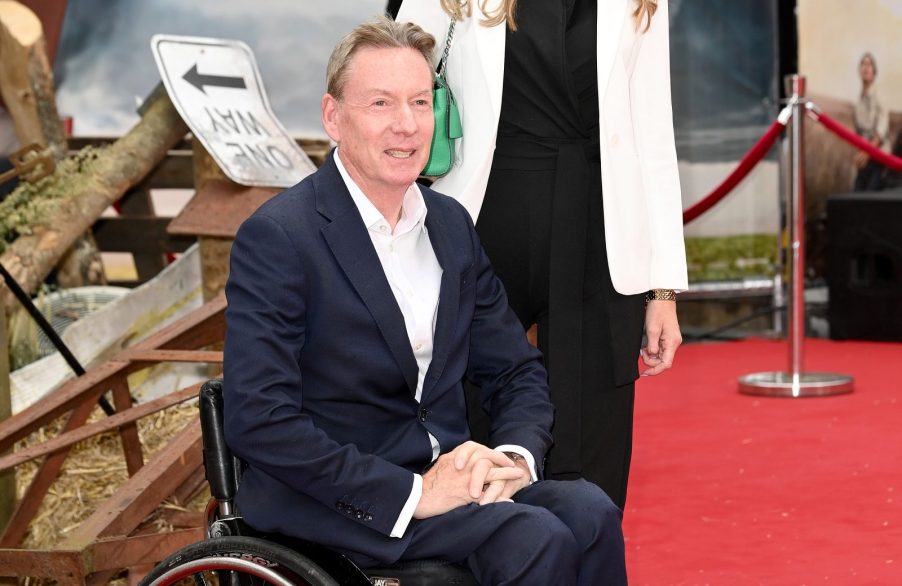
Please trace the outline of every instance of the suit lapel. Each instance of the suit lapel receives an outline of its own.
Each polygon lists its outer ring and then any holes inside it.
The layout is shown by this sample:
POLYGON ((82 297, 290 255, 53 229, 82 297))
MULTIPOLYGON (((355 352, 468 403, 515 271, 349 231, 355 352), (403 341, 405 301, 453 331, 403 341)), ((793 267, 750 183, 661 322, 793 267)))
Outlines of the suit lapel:
POLYGON ((411 392, 415 393, 418 369, 407 334, 403 316, 388 283, 373 245, 357 209, 332 159, 334 152, 327 159, 317 176, 315 186, 317 211, 331 221, 321 231, 337 262, 370 312, 398 365, 411 392))
POLYGON ((441 278, 439 300, 433 343, 433 353, 431 362, 426 374, 422 396, 425 397, 439 379, 446 364, 452 343, 458 317, 460 298, 460 272, 459 263, 455 262, 454 247, 447 227, 436 205, 432 204, 432 199, 424 195, 427 206, 426 228, 437 259, 443 270, 441 278))

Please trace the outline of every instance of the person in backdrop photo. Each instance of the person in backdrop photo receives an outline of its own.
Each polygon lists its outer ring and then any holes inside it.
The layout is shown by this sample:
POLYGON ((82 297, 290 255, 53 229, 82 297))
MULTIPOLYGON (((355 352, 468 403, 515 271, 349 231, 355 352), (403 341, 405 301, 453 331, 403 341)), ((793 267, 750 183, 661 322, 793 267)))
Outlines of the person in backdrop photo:
POLYGON ((553 409, 540 353, 528 341, 481 246, 469 214, 457 201, 414 183, 428 160, 434 124, 431 63, 436 40, 417 26, 384 18, 355 27, 335 48, 327 66, 327 92, 321 102, 323 127, 337 145, 317 172, 265 203, 239 228, 231 252, 224 358, 224 428, 229 448, 248 464, 235 499, 243 517, 254 529, 307 539, 337 550, 364 567, 432 557, 467 564, 481 584, 617 586, 627 584, 620 510, 601 489, 585 480, 560 481, 544 479, 544 456, 550 444, 553 409), (491 416, 491 434, 483 444, 470 440, 463 379, 478 383, 491 416))
MULTIPOLYGON (((889 152, 889 112, 881 103, 876 87, 877 65, 873 55, 868 51, 859 60, 859 72, 861 87, 858 99, 854 104, 853 121, 855 131, 874 146, 889 152)), ((854 164, 856 172, 854 183, 854 191, 875 191, 883 188, 886 167, 874 160, 864 150, 855 153, 854 164)))
MULTIPOLYGON (((636 377, 657 375, 670 368, 682 339, 677 318, 675 293, 688 287, 682 224, 682 207, 670 101, 669 26, 667 0, 404 0, 396 19, 417 23, 435 36, 442 50, 452 18, 456 23, 445 76, 458 102, 463 123, 459 165, 433 183, 433 188, 458 199, 476 221, 476 229, 524 329, 537 331, 537 344, 545 357, 555 409, 554 444, 546 464, 546 477, 560 479, 585 478, 599 485, 622 509, 625 505, 631 456, 636 377)), ((478 394, 470 393, 470 418, 476 437, 484 437, 486 427, 478 394)))

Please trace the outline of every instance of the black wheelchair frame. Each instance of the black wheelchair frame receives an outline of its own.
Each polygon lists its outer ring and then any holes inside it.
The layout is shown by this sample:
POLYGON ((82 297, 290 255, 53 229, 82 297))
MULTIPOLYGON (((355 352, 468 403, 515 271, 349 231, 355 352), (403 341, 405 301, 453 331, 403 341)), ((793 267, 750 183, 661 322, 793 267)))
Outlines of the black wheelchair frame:
POLYGON ((206 511, 207 539, 181 549, 161 562, 140 582, 140 586, 168 586, 174 584, 216 584, 229 586, 271 584, 278 586, 479 586, 471 572, 463 565, 441 560, 412 560, 386 567, 361 569, 345 556, 312 542, 280 535, 264 535, 244 523, 233 502, 245 464, 231 453, 225 441, 223 422, 222 380, 214 379, 203 384, 199 394, 199 407, 202 432, 205 475, 211 490, 211 499, 206 511))

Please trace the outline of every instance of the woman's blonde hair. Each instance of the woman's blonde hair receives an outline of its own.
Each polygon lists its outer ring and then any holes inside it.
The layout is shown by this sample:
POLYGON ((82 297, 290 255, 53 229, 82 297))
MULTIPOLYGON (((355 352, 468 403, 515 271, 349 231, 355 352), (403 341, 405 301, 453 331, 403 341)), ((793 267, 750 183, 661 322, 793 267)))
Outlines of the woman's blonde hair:
MULTIPOLYGON (((458 21, 472 15, 472 4, 478 1, 480 10, 485 17, 479 22, 484 26, 491 27, 506 22, 511 31, 517 30, 515 15, 518 0, 503 0, 496 12, 490 13, 486 10, 487 0, 440 0, 442 7, 449 16, 458 21)), ((636 8, 633 13, 637 30, 642 28, 643 33, 649 29, 651 19, 657 8, 657 0, 635 0, 636 8), (644 28, 640 27, 644 20, 644 28)))

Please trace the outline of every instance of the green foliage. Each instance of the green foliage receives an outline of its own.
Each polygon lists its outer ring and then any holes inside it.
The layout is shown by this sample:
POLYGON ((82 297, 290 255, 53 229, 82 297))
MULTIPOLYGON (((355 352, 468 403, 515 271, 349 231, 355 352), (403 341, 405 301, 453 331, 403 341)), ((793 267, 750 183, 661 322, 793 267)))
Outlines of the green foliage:
POLYGON ((91 170, 96 164, 102 149, 87 147, 58 163, 53 173, 34 183, 20 182, 18 186, 4 201, 0 202, 0 253, 21 235, 30 234, 35 226, 45 223, 60 201, 79 191, 79 187, 84 183, 91 180, 91 170))
POLYGON ((689 277, 690 282, 730 280, 752 277, 772 277, 777 269, 777 236, 773 234, 751 234, 719 237, 686 237, 686 248, 689 277))

